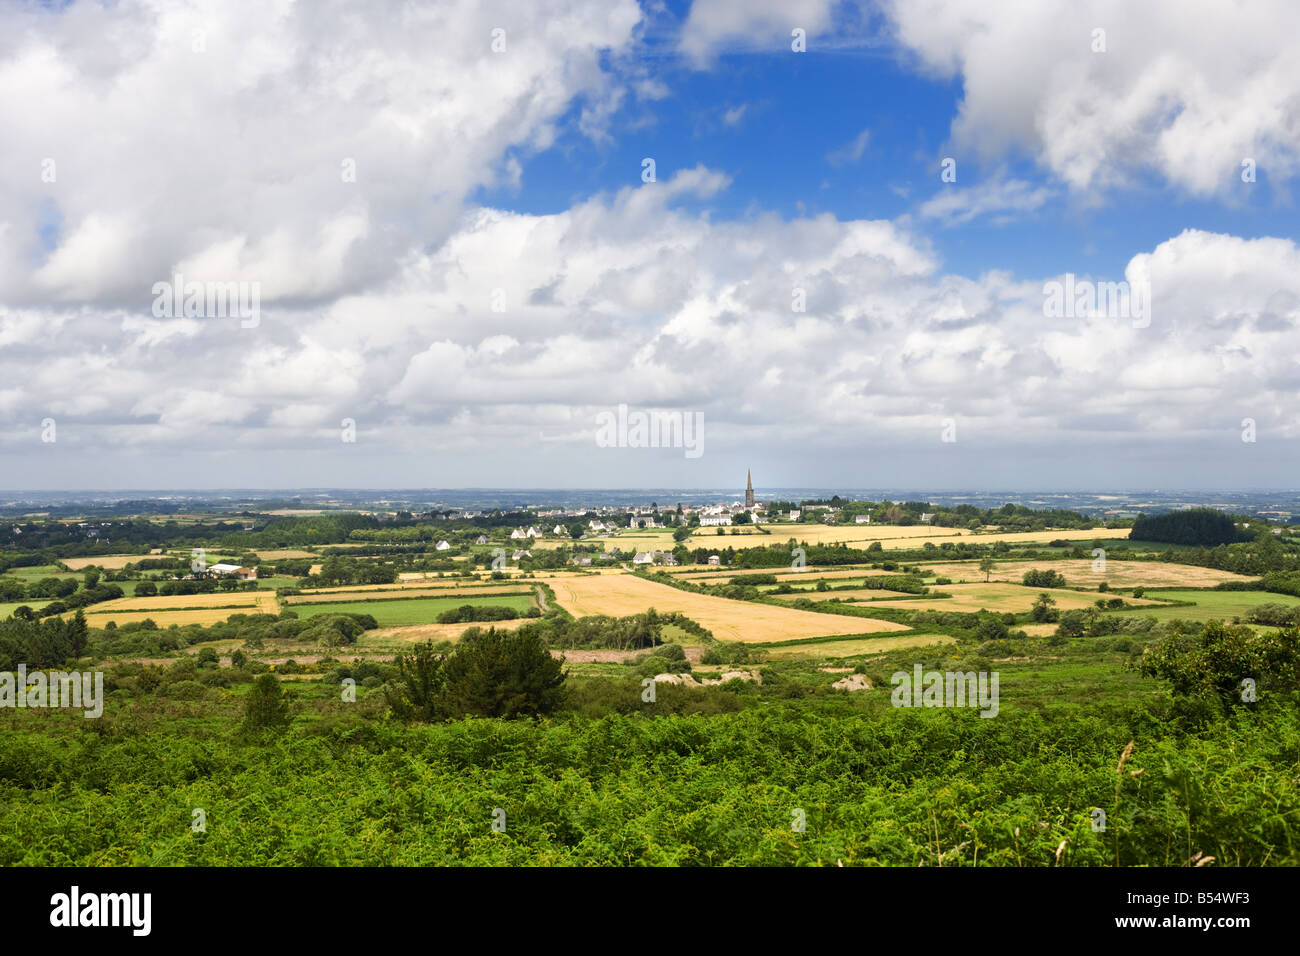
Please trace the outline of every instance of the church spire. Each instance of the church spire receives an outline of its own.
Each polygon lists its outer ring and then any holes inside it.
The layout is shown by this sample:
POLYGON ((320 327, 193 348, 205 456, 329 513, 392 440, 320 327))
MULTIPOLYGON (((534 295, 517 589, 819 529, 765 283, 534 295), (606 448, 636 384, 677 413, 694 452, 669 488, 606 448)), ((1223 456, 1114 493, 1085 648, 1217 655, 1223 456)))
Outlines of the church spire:
POLYGON ((751 471, 747 469, 747 485, 745 497, 745 505, 749 508, 753 508, 755 504, 755 499, 752 482, 752 475, 751 471))

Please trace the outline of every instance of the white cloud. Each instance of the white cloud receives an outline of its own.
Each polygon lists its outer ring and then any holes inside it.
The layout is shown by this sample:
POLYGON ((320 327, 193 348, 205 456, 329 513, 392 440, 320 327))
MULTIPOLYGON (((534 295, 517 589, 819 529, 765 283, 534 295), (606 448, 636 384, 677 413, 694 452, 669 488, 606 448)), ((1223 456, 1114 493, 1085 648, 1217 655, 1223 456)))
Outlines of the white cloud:
POLYGON ((681 51, 698 66, 706 65, 720 51, 757 49, 768 50, 783 48, 789 52, 792 40, 791 31, 797 28, 803 29, 809 39, 826 31, 830 27, 835 0, 748 0, 738 3, 727 0, 694 0, 686 21, 682 27, 679 43, 681 51))
POLYGON ((1151 171, 1190 195, 1229 195, 1245 186, 1240 179, 1242 159, 1252 158, 1278 182, 1300 170, 1300 65, 1292 39, 1300 33, 1300 7, 1288 0, 1260 0, 1248 8, 1220 1, 1189 6, 1182 0, 1154 0, 1136 5, 1118 0, 1045 0, 1031 4, 998 4, 975 0, 890 0, 885 6, 899 40, 928 72, 962 80, 964 96, 951 133, 956 146, 994 159, 1024 148, 1076 193, 1090 193, 1133 182, 1151 171), (1096 29, 1104 30, 1105 52, 1093 52, 1096 29))
POLYGON ((923 219, 936 219, 948 226, 961 225, 981 216, 992 215, 994 222, 1003 222, 1038 209, 1054 194, 1052 189, 1015 179, 1003 180, 996 179, 971 186, 956 183, 945 185, 937 194, 920 206, 919 213, 923 219))
POLYGON ((864 129, 850 142, 828 154, 827 159, 832 165, 837 166, 857 163, 865 153, 870 137, 869 129, 864 129))

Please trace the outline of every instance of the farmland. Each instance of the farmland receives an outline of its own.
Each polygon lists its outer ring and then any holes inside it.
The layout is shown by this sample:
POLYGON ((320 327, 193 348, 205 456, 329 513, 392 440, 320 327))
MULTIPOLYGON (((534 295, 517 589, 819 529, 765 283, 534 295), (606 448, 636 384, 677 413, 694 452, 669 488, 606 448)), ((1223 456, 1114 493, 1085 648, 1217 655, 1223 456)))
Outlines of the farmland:
POLYGON ((880 620, 822 615, 811 612, 741 602, 683 591, 627 574, 571 578, 551 578, 546 581, 555 591, 557 603, 575 615, 604 614, 616 616, 637 613, 651 607, 661 611, 681 611, 714 633, 716 639, 751 643, 835 635, 907 630, 905 626, 880 620))
POLYGON ((382 627, 432 623, 440 613, 465 605, 477 607, 508 607, 522 613, 535 605, 530 596, 508 595, 493 597, 411 598, 363 601, 297 605, 293 609, 302 619, 325 614, 351 613, 372 615, 382 627))
MULTIPOLYGON (((48 562, 8 568, 0 579, 26 598, 0 607, 40 618, 57 590, 54 623, 85 614, 85 664, 104 670, 111 693, 108 724, 90 752, 110 766, 138 750, 169 771, 151 778, 147 767, 94 788, 52 785, 64 747, 92 732, 64 715, 0 712, 0 766, 23 768, 5 747, 43 755, 43 775, 0 779, 0 804, 22 813, 22 840, 0 812, 0 862, 351 863, 431 862, 766 863, 979 864, 1158 865, 1183 862, 1199 851, 1243 865, 1293 860, 1300 839, 1286 814, 1300 813, 1300 787, 1273 740, 1295 732, 1267 685, 1257 731, 1242 723, 1186 724, 1168 684, 1138 671, 1147 648, 1209 620, 1246 618, 1263 603, 1300 607, 1300 598, 1270 590, 1218 591, 1214 585, 1258 580, 1259 573, 1175 561, 1157 560, 1138 547, 1101 571, 1053 541, 1121 541, 1126 529, 1067 528, 1007 534, 915 526, 799 526, 788 529, 829 543, 884 544, 794 570, 776 533, 696 536, 724 552, 721 566, 708 568, 687 548, 685 565, 632 570, 630 550, 675 550, 669 529, 584 541, 622 549, 618 562, 572 568, 559 537, 503 567, 489 567, 490 548, 514 550, 497 527, 473 556, 430 553, 427 534, 415 549, 294 547, 227 547, 207 541, 206 554, 298 564, 262 564, 257 591, 173 569, 112 569, 90 560, 126 597, 92 593, 94 578, 48 562), (400 654, 471 654, 503 633, 541 644, 541 657, 563 660, 565 696, 547 715, 528 721, 476 711, 474 720, 400 717, 400 654), (455 810, 400 822, 409 840, 373 836, 374 814, 352 801, 318 825, 323 781, 425 806, 449 786, 473 800, 511 807, 512 844, 463 832, 455 810), (891 676, 916 667, 1001 674, 998 721, 950 710, 915 712, 891 707, 891 676), (140 785, 165 806, 209 806, 213 823, 207 842, 156 837, 156 813, 141 808, 140 785), (245 703, 267 674, 292 705, 289 723, 269 737, 244 737, 245 703), (1119 848, 1094 836, 1086 808, 1115 803, 1116 761, 1131 740, 1130 767, 1162 771, 1121 783, 1119 848), (1165 768, 1190 776, 1215 799, 1184 814, 1165 768), (512 609, 513 620, 438 624, 438 614, 464 606, 512 609), (802 803, 812 807, 808 839, 789 841, 780 815, 802 803), (1249 835, 1214 815, 1221 804, 1239 806, 1264 828, 1249 835), (288 841, 265 829, 263 805, 272 805, 303 838, 288 841), (1058 572, 1067 585, 1043 589, 1019 583, 1026 570, 1058 572), (410 780, 370 761, 388 750, 404 752, 410 780), (653 813, 685 813, 689 834, 654 824, 653 813), (727 550, 748 543, 778 546, 771 557, 727 550), (260 804, 228 797, 232 784, 257 795, 260 804), (896 578, 889 590, 862 586, 884 574, 896 578), (356 702, 340 699, 339 682, 351 679, 356 702), (134 595, 143 584, 183 594, 134 595), (573 787, 547 784, 558 768, 573 787), (248 832, 267 833, 250 855, 248 832), (929 537, 954 546, 922 549, 929 537)), ((1278 627, 1258 623, 1242 633, 1276 635, 1278 627)), ((506 700, 494 690, 466 700, 506 700)), ((1245 547, 1227 557, 1252 561, 1245 547)))
POLYGON ((846 544, 852 547, 865 548, 878 540, 884 548, 919 548, 928 543, 937 545, 947 542, 963 541, 977 544, 1044 542, 1057 539, 1086 542, 1101 537, 1116 538, 1114 529, 1070 529, 1036 532, 1009 532, 983 531, 976 533, 963 529, 920 526, 824 525, 796 524, 765 527, 771 534, 764 534, 751 527, 744 526, 719 529, 704 529, 692 535, 686 543, 689 548, 760 547, 790 539, 811 544, 846 544), (715 530, 722 530, 727 533, 719 536, 715 530))
MULTIPOLYGON (((1065 560, 997 562, 989 577, 991 581, 1019 582, 1026 571, 1047 567, 1062 574, 1070 586, 1080 585, 1095 588, 1104 581, 1114 588, 1169 586, 1180 587, 1210 587, 1226 581, 1248 580, 1248 576, 1221 570, 1156 561, 1109 560, 1104 563, 1104 570, 1095 567, 1092 559, 1065 560)), ((922 569, 929 574, 949 577, 956 582, 985 580, 976 563, 921 563, 922 569)))
MULTIPOLYGON (((932 596, 910 600, 889 602, 890 608, 911 609, 923 609, 970 612, 982 609, 997 612, 1023 613, 1029 611, 1039 594, 1048 593, 1061 610, 1080 609, 1093 606, 1098 594, 1058 588, 1050 589, 1034 588, 1016 584, 989 583, 943 586, 932 589, 932 596)), ((1154 606, 1156 602, 1146 599, 1127 598, 1127 603, 1154 606)), ((871 596, 871 591, 858 592, 867 597, 871 596)))

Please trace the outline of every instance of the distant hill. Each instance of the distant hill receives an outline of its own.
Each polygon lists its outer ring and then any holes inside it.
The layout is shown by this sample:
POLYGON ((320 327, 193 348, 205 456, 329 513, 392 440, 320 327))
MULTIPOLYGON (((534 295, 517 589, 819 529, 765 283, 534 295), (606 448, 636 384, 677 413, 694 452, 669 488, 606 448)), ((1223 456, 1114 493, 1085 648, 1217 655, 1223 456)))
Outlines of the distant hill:
POLYGON ((1135 520, 1130 535, 1130 539, 1187 545, 1210 547, 1249 540, 1251 536, 1237 527, 1233 516, 1211 508, 1197 508, 1151 517, 1141 515, 1135 520))

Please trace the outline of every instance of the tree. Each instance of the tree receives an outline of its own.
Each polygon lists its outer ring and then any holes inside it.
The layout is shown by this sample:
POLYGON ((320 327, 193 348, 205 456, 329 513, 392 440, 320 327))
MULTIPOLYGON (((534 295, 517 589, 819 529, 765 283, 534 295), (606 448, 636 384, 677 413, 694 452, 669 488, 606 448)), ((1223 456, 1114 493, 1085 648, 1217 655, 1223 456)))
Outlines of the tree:
POLYGON ((1040 593, 1037 598, 1031 610, 1031 616, 1034 621, 1050 623, 1056 621, 1059 613, 1053 609, 1056 603, 1052 597, 1045 593, 1040 593))
POLYGON ((1144 675, 1169 681, 1176 697, 1211 708, 1216 704, 1225 708, 1255 699, 1243 693, 1245 680, 1253 681, 1255 693, 1295 691, 1300 685, 1300 632, 1293 628, 1258 634, 1249 626, 1210 621, 1196 634, 1177 632, 1156 642, 1145 650, 1138 669, 1144 675))
POLYGON ((541 635, 525 632, 505 632, 492 628, 487 631, 467 631, 443 667, 445 679, 444 694, 446 710, 453 717, 468 715, 494 717, 530 716, 551 713, 563 702, 563 685, 568 673, 563 668, 563 659, 554 659, 541 635))
POLYGON ((986 584, 991 576, 992 571, 997 566, 991 557, 985 556, 979 561, 979 570, 986 574, 986 584))
POLYGON ((431 721, 441 716, 441 699, 445 683, 443 671, 446 655, 438 652, 431 640, 417 646, 410 655, 401 655, 396 660, 399 674, 396 684, 385 686, 385 694, 391 710, 399 719, 431 721))
POLYGON ((157 585, 153 581, 145 580, 137 583, 133 594, 137 597, 152 597, 157 595, 158 591, 157 585))
POLYGON ((88 642, 88 628, 84 612, 79 608, 69 624, 69 636, 73 658, 80 658, 84 652, 88 642))
POLYGON ((281 688, 280 683, 274 674, 265 673, 258 676, 245 702, 244 730, 253 733, 284 729, 290 724, 291 718, 288 699, 281 688))

